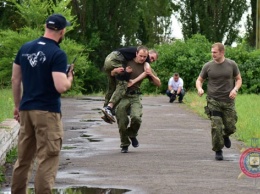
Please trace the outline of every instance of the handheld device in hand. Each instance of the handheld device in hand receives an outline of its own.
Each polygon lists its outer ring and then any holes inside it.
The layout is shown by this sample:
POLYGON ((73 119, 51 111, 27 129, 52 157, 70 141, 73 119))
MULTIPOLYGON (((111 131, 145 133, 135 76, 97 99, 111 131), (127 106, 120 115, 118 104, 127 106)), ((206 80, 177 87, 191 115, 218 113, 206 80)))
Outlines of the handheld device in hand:
MULTIPOLYGON (((67 66, 66 73, 68 74, 70 70, 71 66, 71 64, 68 64, 67 66)), ((73 65, 77 59, 76 56, 72 62, 73 65)))

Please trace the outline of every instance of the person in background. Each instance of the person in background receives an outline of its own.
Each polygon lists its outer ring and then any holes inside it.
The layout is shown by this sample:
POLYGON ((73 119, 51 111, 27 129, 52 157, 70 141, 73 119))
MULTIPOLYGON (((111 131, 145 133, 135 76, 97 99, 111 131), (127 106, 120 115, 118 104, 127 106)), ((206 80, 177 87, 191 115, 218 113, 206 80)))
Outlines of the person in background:
POLYGON ((59 154, 62 146, 63 130, 61 119, 61 102, 60 98, 61 94, 71 88, 73 80, 73 70, 74 64, 72 64, 68 73, 66 72, 67 66, 67 57, 64 51, 61 50, 59 46, 63 39, 66 31, 66 27, 71 24, 60 14, 53 14, 47 18, 45 26, 45 31, 43 36, 35 40, 25 43, 20 49, 17 54, 13 64, 12 75, 12 86, 14 102, 15 106, 14 111, 14 117, 20 124, 20 129, 18 139, 18 155, 17 160, 14 166, 12 177, 11 190, 12 194, 26 194, 30 168, 35 158, 38 165, 35 176, 34 188, 36 194, 51 194, 59 164, 59 154))
POLYGON ((172 103, 174 102, 177 96, 179 97, 178 99, 179 103, 181 103, 183 102, 183 98, 185 94, 185 91, 183 87, 184 85, 183 79, 181 77, 180 79, 179 73, 174 73, 172 77, 169 79, 168 84, 168 90, 166 91, 166 95, 170 98, 169 102, 172 103))
MULTIPOLYGON (((112 124, 115 120, 113 114, 115 107, 119 102, 121 98, 125 93, 128 87, 145 78, 146 74, 142 74, 138 77, 134 79, 129 80, 129 74, 131 71, 130 67, 126 68, 126 63, 129 61, 134 59, 142 46, 136 47, 130 46, 132 47, 126 47, 118 49, 112 52, 106 57, 104 65, 104 69, 107 75, 108 81, 108 89, 105 96, 105 100, 104 107, 102 111, 105 115, 101 117, 104 121, 112 124), (124 80, 118 79, 118 75, 123 73, 128 75, 128 76, 124 76, 124 80)), ((149 56, 146 58, 145 69, 148 72, 150 68, 150 64, 158 59, 158 53, 154 50, 149 50, 149 56)))
POLYGON ((205 108, 205 112, 211 120, 212 151, 215 151, 215 160, 223 160, 223 147, 230 148, 231 146, 231 142, 229 136, 236 131, 237 114, 235 108, 235 99, 242 84, 242 80, 239 69, 235 61, 225 58, 225 46, 221 43, 214 43, 211 48, 211 52, 213 60, 210 61, 204 65, 196 81, 196 86, 199 96, 203 96, 204 92, 202 87, 203 83, 206 79, 208 80, 207 87, 207 105, 205 108))

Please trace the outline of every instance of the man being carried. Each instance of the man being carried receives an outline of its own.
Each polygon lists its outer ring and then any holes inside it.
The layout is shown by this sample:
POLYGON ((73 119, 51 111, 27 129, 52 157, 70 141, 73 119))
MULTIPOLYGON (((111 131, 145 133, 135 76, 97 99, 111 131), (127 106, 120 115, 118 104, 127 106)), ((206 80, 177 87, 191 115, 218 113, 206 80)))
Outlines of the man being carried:
MULTIPOLYGON (((112 124, 115 120, 112 111, 119 102, 122 97, 125 93, 128 87, 132 86, 132 85, 146 77, 145 72, 135 79, 129 79, 129 76, 132 71, 130 67, 126 68, 126 63, 136 57, 137 54, 142 46, 137 47, 130 47, 122 48, 112 52, 106 57, 105 61, 104 70, 106 71, 108 79, 108 89, 105 98, 104 109, 101 111, 105 114, 101 118, 105 121, 112 124), (124 74, 122 77, 122 73, 124 74)), ((156 61, 158 57, 158 53, 154 50, 149 50, 149 56, 144 60, 146 61, 145 66, 145 71, 149 71, 150 67, 149 63, 156 61)))

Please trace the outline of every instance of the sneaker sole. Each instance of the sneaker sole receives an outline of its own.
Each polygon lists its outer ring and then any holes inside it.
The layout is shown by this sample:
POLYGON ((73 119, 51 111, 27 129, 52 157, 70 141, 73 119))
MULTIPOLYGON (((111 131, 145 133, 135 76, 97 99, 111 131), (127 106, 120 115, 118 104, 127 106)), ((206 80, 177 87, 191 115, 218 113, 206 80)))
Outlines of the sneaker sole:
POLYGON ((128 150, 121 150, 121 153, 128 153, 128 150))
POLYGON ((112 124, 114 123, 109 119, 107 120, 106 121, 105 116, 100 117, 107 123, 112 124))
POLYGON ((110 117, 112 116, 110 115, 105 111, 103 109, 102 111, 107 117, 107 118, 113 122, 115 122, 115 121, 114 117, 110 117))

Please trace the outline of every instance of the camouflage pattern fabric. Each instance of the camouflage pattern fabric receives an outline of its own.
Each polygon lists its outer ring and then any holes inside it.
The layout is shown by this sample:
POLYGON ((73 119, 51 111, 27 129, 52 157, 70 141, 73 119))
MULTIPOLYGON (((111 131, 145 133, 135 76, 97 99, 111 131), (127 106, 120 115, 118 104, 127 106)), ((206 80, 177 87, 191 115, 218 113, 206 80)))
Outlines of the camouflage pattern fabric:
POLYGON ((123 56, 120 52, 116 51, 114 51, 108 55, 105 60, 104 66, 104 70, 108 73, 110 74, 111 71, 115 68, 122 67, 122 65, 125 60, 123 56))
POLYGON ((113 94, 109 102, 112 102, 114 105, 115 108, 116 106, 125 94, 127 89, 127 84, 129 84, 125 81, 118 81, 118 84, 116 85, 116 89, 113 94))
POLYGON ((235 108, 235 103, 233 102, 228 103, 226 102, 221 102, 217 101, 212 98, 207 97, 207 102, 210 112, 214 111, 218 111, 222 113, 222 116, 215 116, 211 115, 210 117, 211 121, 211 125, 212 145, 212 150, 215 151, 221 150, 224 146, 224 137, 227 137, 234 133, 235 133, 236 129, 237 115, 235 108))
POLYGON ((142 122, 142 107, 141 100, 142 100, 141 96, 137 94, 131 95, 126 94, 122 100, 121 98, 121 100, 117 106, 116 111, 116 116, 120 135, 121 143, 120 147, 122 148, 124 146, 129 146, 131 143, 129 139, 129 137, 136 137, 138 134, 138 132, 142 122), (130 117, 131 119, 131 123, 129 127, 127 127, 129 123, 129 119, 127 115, 127 111, 130 107, 131 109, 130 117))
POLYGON ((113 94, 116 89, 116 88, 118 81, 114 76, 111 76, 111 71, 115 68, 122 67, 123 61, 124 61, 124 57, 117 51, 115 51, 111 53, 106 57, 104 65, 104 69, 107 75, 108 81, 108 85, 105 97, 105 101, 104 106, 107 106, 113 94))

